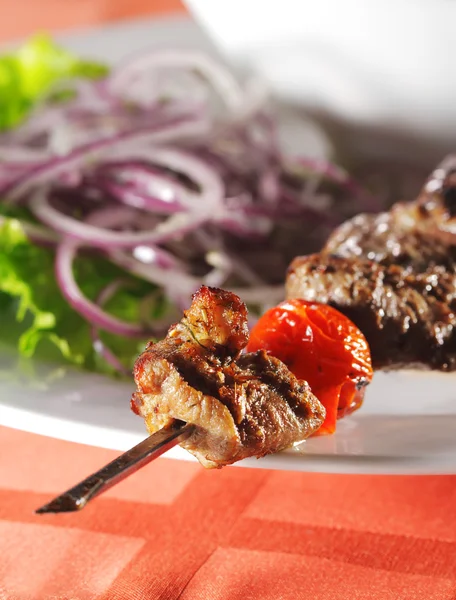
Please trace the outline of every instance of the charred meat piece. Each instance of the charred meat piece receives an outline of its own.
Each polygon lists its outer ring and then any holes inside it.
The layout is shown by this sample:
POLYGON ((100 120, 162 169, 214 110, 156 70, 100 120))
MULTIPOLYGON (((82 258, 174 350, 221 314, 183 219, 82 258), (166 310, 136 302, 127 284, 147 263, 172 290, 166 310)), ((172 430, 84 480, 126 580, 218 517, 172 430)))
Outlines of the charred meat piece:
POLYGON ((190 309, 184 312, 184 318, 170 329, 166 338, 158 343, 150 343, 135 365, 134 374, 138 391, 132 396, 132 408, 145 419, 148 430, 152 433, 176 419, 196 425, 195 432, 181 444, 206 467, 220 467, 250 456, 260 456, 282 450, 306 438, 317 430, 324 421, 325 411, 306 382, 296 379, 284 364, 263 351, 241 354, 248 342, 247 311, 245 306, 235 294, 203 286, 194 296, 190 309))
POLYGON ((297 257, 290 266, 287 278, 287 297, 321 302, 333 306, 354 322, 365 335, 369 343, 374 369, 397 368, 405 366, 424 366, 445 371, 456 370, 456 275, 436 267, 427 272, 415 274, 395 265, 384 265, 363 259, 338 257, 322 254, 305 257, 297 257))
POLYGON ((417 200, 409 203, 399 203, 393 206, 389 212, 377 215, 361 214, 348 221, 335 230, 328 240, 323 252, 339 256, 364 258, 388 265, 392 264, 408 268, 416 273, 426 271, 435 266, 441 266, 453 273, 456 269, 456 155, 446 159, 430 176, 417 200))

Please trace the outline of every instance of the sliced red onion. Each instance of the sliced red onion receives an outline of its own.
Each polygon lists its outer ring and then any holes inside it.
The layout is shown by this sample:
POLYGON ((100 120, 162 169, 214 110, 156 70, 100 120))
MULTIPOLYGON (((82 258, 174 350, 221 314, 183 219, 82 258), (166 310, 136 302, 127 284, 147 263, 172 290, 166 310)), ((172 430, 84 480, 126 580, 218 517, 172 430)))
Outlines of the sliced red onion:
MULTIPOLYGON (((118 358, 105 344, 101 338, 99 329, 93 325, 91 328, 91 334, 94 350, 110 365, 119 373, 125 375, 129 375, 130 371, 126 368, 118 358)), ((97 304, 103 309, 104 304, 110 300, 125 283, 121 280, 116 280, 104 288, 97 298, 97 304)))
POLYGON ((162 295, 162 290, 156 289, 142 299, 141 298, 139 310, 141 316, 141 320, 145 323, 148 324, 156 337, 163 337, 170 325, 170 324, 174 323, 180 319, 181 315, 177 308, 172 306, 166 309, 165 315, 157 319, 158 318, 151 318, 152 310, 157 300, 157 296, 162 295))
POLYGON ((212 287, 219 288, 223 287, 229 276, 232 272, 231 266, 226 260, 226 264, 222 264, 219 266, 217 266, 213 269, 203 278, 201 283, 207 286, 212 287))
POLYGON ((134 184, 124 185, 109 181, 104 181, 100 184, 107 192, 126 205, 142 210, 153 212, 160 214, 168 214, 180 212, 186 208, 190 203, 190 194, 184 187, 174 183, 159 175, 152 175, 146 185, 145 180, 142 185, 134 184))
POLYGON ((256 272, 253 268, 248 265, 244 260, 237 256, 232 253, 225 250, 226 256, 231 265, 231 272, 236 274, 249 286, 263 286, 265 282, 256 272))
POLYGON ((204 230, 200 230, 194 234, 198 240, 206 251, 206 262, 210 265, 215 268, 217 274, 206 276, 205 284, 215 287, 220 287, 220 285, 211 284, 210 281, 223 276, 226 278, 232 274, 236 274, 250 285, 256 286, 264 284, 262 278, 239 257, 232 252, 228 252, 221 236, 212 234, 204 230))
MULTIPOLYGON (((173 273, 171 277, 165 270, 155 266, 143 265, 133 258, 120 251, 116 251, 109 254, 111 261, 124 269, 128 272, 163 288, 167 296, 178 306, 184 310, 187 306, 192 294, 197 290, 202 283, 216 287, 226 280, 228 273, 226 266, 218 265, 201 280, 184 273, 173 273)), ((284 286, 273 286, 260 285, 248 288, 229 288, 247 303, 271 306, 284 299, 284 286)))
POLYGON ((193 194, 189 192, 182 195, 182 201, 188 203, 188 209, 204 213, 209 213, 212 217, 220 211, 225 193, 223 182, 215 171, 201 160, 187 153, 169 148, 163 148, 157 149, 155 147, 149 156, 149 160, 154 164, 170 169, 174 172, 184 174, 199 187, 199 194, 193 194))
POLYGON ((186 309, 193 293, 203 284, 217 287, 226 280, 227 273, 224 268, 217 267, 212 270, 203 278, 196 278, 182 271, 178 271, 174 270, 172 273, 168 270, 152 264, 146 265, 121 251, 109 252, 109 257, 111 261, 127 271, 127 272, 159 286, 164 290, 167 297, 177 306, 182 310, 186 309))
MULTIPOLYGON (((110 350, 101 338, 100 331, 97 327, 92 326, 91 330, 91 334, 94 350, 109 364, 118 372, 124 375, 130 375, 130 370, 126 368, 116 355, 110 350)), ((117 292, 120 289, 129 283, 121 279, 117 279, 106 286, 99 295, 96 302, 102 308, 117 292)), ((168 315, 164 318, 157 320, 155 319, 151 324, 147 318, 147 314, 144 314, 144 322, 147 320, 150 330, 149 335, 159 336, 163 336, 169 326, 171 316, 176 321, 177 315, 168 315)), ((145 307, 150 304, 150 300, 155 299, 157 292, 153 293, 141 300, 141 304, 145 307)), ((142 312, 147 312, 147 309, 142 312)))
POLYGON ((57 248, 55 269, 57 282, 62 293, 69 304, 90 323, 96 327, 121 336, 146 338, 150 332, 140 325, 126 322, 111 316, 83 295, 75 280, 73 272, 73 262, 79 247, 77 243, 70 241, 63 241, 57 248))
POLYGON ((189 49, 180 50, 165 50, 159 51, 155 50, 148 53, 143 53, 126 61, 117 68, 109 79, 108 83, 110 91, 122 97, 131 84, 137 77, 142 75, 149 70, 167 69, 176 68, 183 70, 189 70, 198 72, 213 86, 229 110, 235 113, 242 111, 244 104, 244 93, 236 78, 226 69, 207 55, 201 52, 189 49))
POLYGON ((17 165, 27 169, 34 167, 38 164, 50 159, 51 157, 49 152, 41 150, 30 149, 26 147, 19 146, 15 146, 11 144, 8 144, 0 146, 0 161, 4 161, 5 165, 0 165, 9 167, 10 163, 17 163, 17 165))
MULTIPOLYGON (((145 265, 154 265, 162 269, 170 269, 184 271, 186 266, 169 252, 157 246, 151 245, 139 245, 132 248, 132 255, 136 260, 145 265)), ((130 209, 122 206, 103 208, 93 212, 89 215, 85 222, 89 224, 101 227, 115 227, 121 224, 130 224, 138 222, 138 217, 136 213, 130 209)))
POLYGON ((225 215, 220 215, 217 220, 220 227, 241 237, 252 236, 261 238, 268 235, 274 229, 274 224, 270 217, 268 217, 261 215, 250 214, 240 212, 236 213, 226 211, 225 215))
POLYGON ((103 358, 105 362, 115 369, 118 373, 122 375, 127 376, 131 375, 131 370, 126 368, 118 358, 106 345, 101 338, 96 328, 92 328, 91 333, 92 341, 94 350, 103 358))
POLYGON ((155 125, 149 129, 145 128, 139 130, 123 132, 96 140, 86 145, 76 148, 68 155, 51 160, 34 168, 3 192, 5 204, 10 204, 16 201, 33 187, 57 180, 63 173, 81 168, 97 158, 99 159, 104 156, 111 157, 133 156, 138 153, 138 148, 145 144, 156 144, 167 143, 178 138, 203 134, 207 129, 207 123, 203 123, 176 118, 174 121, 160 127, 155 125))
POLYGON ((109 259, 115 264, 126 270, 129 273, 161 287, 166 291, 169 298, 175 303, 180 302, 184 299, 187 301, 198 288, 202 282, 187 273, 180 271, 173 271, 171 274, 168 269, 160 267, 154 264, 146 264, 120 250, 109 252, 109 259))
POLYGON ((350 182, 350 176, 344 169, 328 161, 320 159, 315 159, 304 157, 298 157, 294 159, 296 163, 308 169, 314 173, 322 175, 330 179, 339 184, 344 185, 350 182))
POLYGON ((321 175, 342 186, 356 198, 362 199, 364 203, 368 204, 369 209, 376 210, 380 210, 379 204, 376 198, 351 177, 344 169, 337 165, 328 161, 321 159, 314 159, 302 157, 294 158, 295 163, 304 167, 317 174, 321 175))
POLYGON ((132 251, 133 258, 146 265, 152 264, 162 269, 171 270, 176 270, 184 272, 185 268, 183 264, 170 253, 156 246, 147 245, 149 246, 136 246, 132 251))
POLYGON ((103 189, 119 201, 129 206, 142 210, 146 210, 153 213, 164 214, 173 214, 184 210, 183 204, 179 202, 169 187, 167 192, 163 190, 159 197, 155 196, 149 196, 143 193, 127 187, 114 184, 114 183, 107 182, 102 184, 103 189))
POLYGON ((250 120, 262 114, 265 106, 271 94, 268 84, 259 76, 252 76, 246 81, 243 92, 243 106, 232 113, 231 118, 231 124, 236 125, 246 123, 250 120))
POLYGON ((285 292, 284 286, 255 286, 257 287, 245 288, 231 288, 231 291, 239 296, 246 304, 258 304, 262 306, 273 306, 284 300, 285 292))
POLYGON ((159 224, 153 231, 132 233, 128 232, 113 232, 81 222, 53 208, 48 200, 45 187, 38 190, 29 204, 34 213, 42 222, 67 235, 74 239, 89 245, 103 248, 112 247, 133 247, 139 245, 155 244, 162 243, 183 235, 197 228, 209 219, 213 219, 222 214, 222 199, 224 194, 223 185, 217 174, 202 162, 181 152, 163 148, 153 148, 150 152, 150 157, 154 164, 160 165, 186 175, 200 187, 200 194, 187 194, 187 199, 191 198, 191 204, 187 208, 191 212, 175 214, 159 224))
POLYGON ((36 217, 45 224, 75 240, 88 246, 97 247, 105 249, 116 248, 132 248, 140 245, 159 244, 183 235, 199 227, 207 220, 209 216, 186 213, 174 214, 158 225, 151 231, 128 232, 108 230, 85 223, 62 213, 53 207, 47 198, 45 189, 40 189, 31 201, 30 206, 36 217))
POLYGON ((260 195, 268 205, 276 206, 280 199, 280 195, 279 174, 276 169, 272 168, 270 170, 265 172, 260 178, 259 183, 259 193, 260 195))
POLYGON ((139 216, 137 212, 131 208, 121 205, 110 206, 98 209, 91 212, 84 221, 84 223, 100 228, 107 229, 116 227, 122 225, 130 226, 137 223, 139 219, 139 216))

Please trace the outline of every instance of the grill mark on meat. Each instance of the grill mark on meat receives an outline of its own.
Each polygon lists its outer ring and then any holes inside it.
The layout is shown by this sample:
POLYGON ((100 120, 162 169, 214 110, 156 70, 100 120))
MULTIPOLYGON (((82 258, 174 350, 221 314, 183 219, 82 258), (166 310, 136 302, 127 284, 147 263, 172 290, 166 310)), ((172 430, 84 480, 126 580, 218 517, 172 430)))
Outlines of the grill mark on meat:
POLYGON ((220 400, 219 389, 217 382, 210 378, 210 373, 206 372, 205 373, 198 370, 198 366, 188 361, 187 358, 176 356, 175 359, 170 361, 176 368, 179 373, 190 386, 196 389, 205 395, 210 395, 220 400))
POLYGON ((300 400, 303 391, 308 392, 310 388, 306 382, 295 379, 288 378, 288 370, 283 363, 272 357, 262 350, 255 353, 246 354, 240 358, 239 363, 241 367, 249 369, 263 382, 277 392, 279 396, 287 397, 289 403, 294 412, 303 418, 309 417, 309 406, 303 404, 300 400))

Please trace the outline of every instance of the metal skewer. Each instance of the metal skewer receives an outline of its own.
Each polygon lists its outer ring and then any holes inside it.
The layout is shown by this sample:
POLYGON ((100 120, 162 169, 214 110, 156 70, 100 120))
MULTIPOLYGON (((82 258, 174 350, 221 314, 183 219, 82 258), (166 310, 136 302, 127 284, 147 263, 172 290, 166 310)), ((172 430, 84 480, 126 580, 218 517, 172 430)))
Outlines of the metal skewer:
POLYGON ((169 426, 161 429, 144 440, 84 480, 35 511, 37 514, 73 512, 83 509, 89 501, 106 491, 170 449, 184 440, 192 433, 194 426, 180 421, 175 421, 169 426))

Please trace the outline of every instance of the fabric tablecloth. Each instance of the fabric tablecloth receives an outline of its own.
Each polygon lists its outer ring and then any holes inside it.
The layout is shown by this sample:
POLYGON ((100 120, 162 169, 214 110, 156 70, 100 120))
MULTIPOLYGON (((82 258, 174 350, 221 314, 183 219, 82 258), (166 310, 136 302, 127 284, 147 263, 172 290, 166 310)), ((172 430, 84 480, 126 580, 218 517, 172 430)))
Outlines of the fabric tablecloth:
POLYGON ((456 600, 456 476, 368 476, 271 471, 233 467, 206 472, 199 464, 161 458, 94 501, 80 513, 36 516, 33 510, 115 457, 115 452, 53 439, 0 427, 0 600, 84 599, 123 600, 342 600, 456 600))

